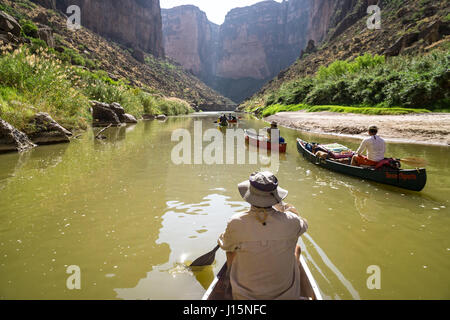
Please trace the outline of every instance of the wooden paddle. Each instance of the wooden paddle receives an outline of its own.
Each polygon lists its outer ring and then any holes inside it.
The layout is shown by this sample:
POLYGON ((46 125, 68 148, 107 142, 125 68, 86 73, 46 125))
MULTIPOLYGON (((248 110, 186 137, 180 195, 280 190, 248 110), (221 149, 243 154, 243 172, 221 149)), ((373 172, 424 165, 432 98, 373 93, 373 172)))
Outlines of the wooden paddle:
POLYGON ((402 159, 398 159, 399 161, 404 163, 410 166, 415 167, 424 167, 428 164, 426 160, 419 158, 406 158, 402 159))
POLYGON ((220 247, 218 244, 213 250, 195 260, 195 261, 191 263, 190 267, 199 266, 205 266, 212 265, 215 259, 215 255, 217 251, 220 247))

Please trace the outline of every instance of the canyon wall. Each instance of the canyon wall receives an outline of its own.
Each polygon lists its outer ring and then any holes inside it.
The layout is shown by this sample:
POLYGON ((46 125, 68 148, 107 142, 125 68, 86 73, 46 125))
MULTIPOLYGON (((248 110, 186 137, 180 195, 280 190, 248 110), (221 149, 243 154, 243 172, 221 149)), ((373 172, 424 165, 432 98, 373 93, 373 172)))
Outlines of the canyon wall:
POLYGON ((164 57, 164 51, 162 41, 162 22, 160 4, 159 0, 56 0, 34 0, 35 2, 52 9, 58 9, 65 13, 69 5, 78 5, 81 9, 81 25, 99 34, 104 37, 122 44, 131 48, 139 49, 152 54, 157 57, 164 57))
POLYGON ((206 15, 196 7, 190 6, 184 6, 163 10, 163 30, 164 42, 167 56, 173 59, 198 76, 210 86, 235 101, 239 102, 254 93, 267 81, 277 75, 279 71, 287 67, 295 61, 306 44, 310 0, 289 0, 282 3, 271 1, 264 1, 248 7, 232 9, 227 15, 225 21, 220 27, 208 21, 206 15))
POLYGON ((191 5, 184 5, 168 10, 162 8, 162 16, 164 35, 163 42, 166 55, 182 65, 188 71, 202 79, 205 80, 215 73, 215 64, 219 32, 219 26, 209 21, 205 13, 196 7, 191 5))

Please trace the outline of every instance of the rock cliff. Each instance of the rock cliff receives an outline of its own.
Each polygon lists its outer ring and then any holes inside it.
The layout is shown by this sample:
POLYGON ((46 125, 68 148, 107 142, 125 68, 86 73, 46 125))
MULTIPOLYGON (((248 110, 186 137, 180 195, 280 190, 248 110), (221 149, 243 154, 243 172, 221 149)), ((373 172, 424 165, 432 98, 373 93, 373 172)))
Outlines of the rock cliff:
POLYGON ((81 25, 107 38, 132 48, 139 49, 152 54, 157 57, 164 57, 164 52, 162 42, 162 25, 160 4, 159 0, 121 0, 123 1, 109 0, 33 0, 36 2, 48 8, 60 10, 65 13, 69 5, 78 5, 81 10, 81 25))
POLYGON ((212 87, 235 101, 241 101, 256 91, 267 81, 294 62, 307 42, 307 34, 310 0, 289 0, 282 3, 271 1, 264 1, 248 7, 238 8, 231 10, 226 17, 225 22, 219 27, 208 21, 205 14, 197 8, 192 6, 184 6, 163 10, 163 31, 165 47, 167 55, 195 74, 212 87))
POLYGON ((204 80, 214 74, 215 62, 217 51, 217 44, 219 33, 219 26, 209 21, 205 13, 196 7, 191 5, 184 5, 169 10, 165 9, 162 10, 162 17, 164 34, 163 41, 165 51, 168 56, 180 64, 187 70, 204 80))

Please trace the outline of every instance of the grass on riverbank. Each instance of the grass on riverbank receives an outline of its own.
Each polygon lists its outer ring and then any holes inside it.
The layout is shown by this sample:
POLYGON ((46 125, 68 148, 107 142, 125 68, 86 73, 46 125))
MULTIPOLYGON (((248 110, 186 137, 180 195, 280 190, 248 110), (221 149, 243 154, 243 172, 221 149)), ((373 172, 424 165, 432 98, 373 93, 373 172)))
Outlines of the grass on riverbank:
MULTIPOLYGON (((415 113, 430 113, 430 111, 425 109, 412 109, 396 107, 397 108, 378 108, 374 107, 368 108, 359 107, 337 106, 309 106, 304 104, 290 105, 284 105, 276 104, 260 109, 256 112, 263 117, 267 117, 281 112, 290 112, 301 111, 303 110, 309 112, 322 112, 351 113, 373 115, 399 115, 415 113)), ((255 109, 251 111, 257 111, 255 109)))
MULTIPOLYGON (((429 54, 421 56, 401 56, 387 59, 383 56, 366 54, 351 61, 342 61, 338 60, 326 67, 322 66, 314 76, 301 78, 285 83, 277 90, 266 94, 263 98, 263 102, 266 107, 274 105, 284 105, 288 106, 302 104, 313 106, 338 105, 368 108, 372 107, 381 108, 398 108, 440 110, 448 108, 450 104, 450 92, 448 88, 450 80, 450 50, 436 50, 429 54)), ((255 107, 254 102, 251 100, 244 104, 247 111, 255 107)), ((367 111, 363 112, 380 112, 378 111, 367 111)))
POLYGON ((28 125, 29 120, 36 112, 47 112, 62 125, 70 129, 85 129, 91 120, 89 100, 97 100, 108 103, 117 102, 123 106, 126 112, 138 117, 145 113, 154 115, 161 114, 173 115, 194 112, 185 100, 164 97, 163 95, 148 92, 143 88, 136 88, 131 86, 124 80, 114 81, 103 71, 91 71, 71 65, 60 60, 47 49, 41 48, 34 52, 29 48, 24 46, 11 52, 11 47, 1 48, 0 65, 0 117, 23 131, 28 125))

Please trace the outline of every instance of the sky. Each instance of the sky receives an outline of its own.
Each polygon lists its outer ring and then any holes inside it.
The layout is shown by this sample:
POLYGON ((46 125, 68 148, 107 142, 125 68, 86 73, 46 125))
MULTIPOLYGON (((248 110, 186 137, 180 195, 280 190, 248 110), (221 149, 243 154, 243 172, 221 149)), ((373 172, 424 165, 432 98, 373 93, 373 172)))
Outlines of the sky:
MULTIPOLYGON (((194 5, 198 7, 207 14, 208 19, 213 22, 220 25, 223 23, 226 15, 230 10, 239 7, 243 7, 251 5, 263 1, 261 0, 160 0, 161 8, 172 8, 176 6, 189 4, 194 5)), ((283 0, 274 0, 280 2, 283 0)))

